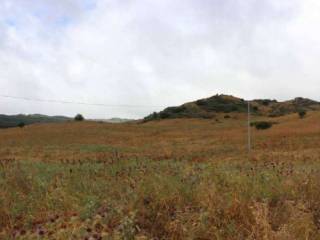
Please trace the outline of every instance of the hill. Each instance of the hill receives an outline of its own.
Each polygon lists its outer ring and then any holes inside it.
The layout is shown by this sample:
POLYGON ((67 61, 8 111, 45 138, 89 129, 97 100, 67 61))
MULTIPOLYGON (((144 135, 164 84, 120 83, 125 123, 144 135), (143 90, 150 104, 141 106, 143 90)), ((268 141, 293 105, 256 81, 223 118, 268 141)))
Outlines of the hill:
POLYGON ((120 118, 111 118, 109 119, 91 119, 92 121, 99 122, 114 123, 122 123, 135 121, 134 119, 120 118))
MULTIPOLYGON (((228 95, 216 95, 211 97, 183 104, 183 105, 175 107, 169 107, 158 113, 155 112, 144 118, 144 121, 147 121, 161 119, 190 118, 214 118, 217 113, 243 113, 247 112, 247 101, 243 99, 228 95)), ((262 99, 258 99, 250 101, 253 114, 272 117, 277 117, 297 112, 301 110, 309 111, 316 110, 320 110, 320 103, 316 101, 305 98, 296 98, 292 100, 281 102, 276 101, 278 100, 262 99)))
POLYGON ((61 116, 50 116, 38 114, 24 115, 25 114, 11 115, 6 115, 0 114, 0 128, 4 128, 17 127, 19 123, 23 123, 27 125, 37 123, 46 123, 63 122, 71 120, 72 119, 67 117, 61 116))

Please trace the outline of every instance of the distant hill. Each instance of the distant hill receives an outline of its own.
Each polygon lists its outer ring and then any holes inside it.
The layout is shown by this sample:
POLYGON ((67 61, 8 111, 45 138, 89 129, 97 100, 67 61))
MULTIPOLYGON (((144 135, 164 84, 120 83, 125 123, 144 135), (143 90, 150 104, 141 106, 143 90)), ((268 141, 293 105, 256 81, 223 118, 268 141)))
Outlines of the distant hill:
POLYGON ((121 123, 135 121, 134 119, 118 118, 111 118, 109 119, 92 119, 92 121, 102 122, 113 123, 121 123))
MULTIPOLYGON (((157 113, 156 112, 144 118, 144 121, 148 121, 160 119, 189 118, 214 118, 217 113, 243 113, 247 112, 247 101, 243 99, 228 95, 216 95, 211 97, 183 104, 183 105, 175 107, 169 107, 157 113)), ((260 99, 250 101, 253 114, 266 116, 275 117, 297 112, 301 110, 311 111, 312 110, 320 110, 320 103, 316 101, 304 98, 296 98, 292 100, 281 102, 276 101, 278 100, 260 99)))
POLYGON ((13 115, 6 115, 0 114, 0 128, 4 128, 17 127, 20 123, 24 123, 26 125, 37 123, 46 123, 63 122, 68 121, 73 119, 67 117, 61 116, 48 116, 39 114, 23 115, 25 114, 13 115))

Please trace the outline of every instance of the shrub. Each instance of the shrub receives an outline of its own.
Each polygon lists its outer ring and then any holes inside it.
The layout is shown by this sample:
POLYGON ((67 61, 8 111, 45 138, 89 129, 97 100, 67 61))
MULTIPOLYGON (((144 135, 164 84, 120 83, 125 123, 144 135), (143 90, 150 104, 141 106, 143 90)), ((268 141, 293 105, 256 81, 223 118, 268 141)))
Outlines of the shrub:
POLYGON ((300 110, 299 109, 298 114, 301 119, 305 117, 307 112, 304 110, 300 110))
POLYGON ((25 124, 24 122, 20 122, 17 126, 21 128, 22 128, 26 125, 25 124))
POLYGON ((272 100, 264 99, 266 100, 262 100, 262 105, 266 106, 270 106, 269 105, 271 101, 272 100))
POLYGON ((147 116, 143 119, 143 122, 147 122, 152 120, 156 120, 159 119, 159 114, 157 112, 153 112, 153 113, 147 116))
POLYGON ((159 115, 161 119, 165 119, 170 117, 170 113, 166 112, 167 111, 163 111, 159 113, 159 115))
POLYGON ((235 112, 246 112, 247 110, 247 105, 245 101, 241 99, 240 100, 231 98, 227 98, 223 96, 221 96, 217 95, 207 99, 203 99, 196 101, 196 105, 200 106, 203 110, 211 112, 222 112, 226 113, 235 112))
POLYGON ((257 130, 263 130, 271 128, 273 124, 276 124, 272 122, 263 121, 259 121, 261 122, 255 122, 251 123, 251 126, 255 126, 257 130))
POLYGON ((84 119, 84 118, 81 114, 77 114, 74 119, 76 121, 83 121, 84 119))
POLYGON ((277 101, 275 100, 267 99, 263 99, 261 100, 257 100, 258 102, 259 103, 263 105, 264 106, 268 106, 272 104, 273 103, 277 103, 277 101))

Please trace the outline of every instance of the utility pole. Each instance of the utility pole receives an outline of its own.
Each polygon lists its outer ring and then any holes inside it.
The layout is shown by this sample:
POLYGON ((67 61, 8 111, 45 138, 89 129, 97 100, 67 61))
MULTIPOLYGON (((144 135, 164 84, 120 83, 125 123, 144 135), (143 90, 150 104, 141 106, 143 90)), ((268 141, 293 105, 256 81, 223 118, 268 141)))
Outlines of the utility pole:
POLYGON ((250 101, 248 100, 247 104, 248 102, 248 152, 250 158, 251 148, 251 116, 250 105, 250 101))

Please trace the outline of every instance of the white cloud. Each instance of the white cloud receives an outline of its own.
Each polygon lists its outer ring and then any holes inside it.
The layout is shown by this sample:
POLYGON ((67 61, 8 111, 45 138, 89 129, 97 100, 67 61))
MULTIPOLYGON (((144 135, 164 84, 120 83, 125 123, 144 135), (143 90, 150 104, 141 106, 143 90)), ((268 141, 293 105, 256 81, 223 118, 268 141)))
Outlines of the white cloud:
MULTIPOLYGON (((5 0, 0 3, 0 89, 2 94, 51 99, 60 99, 111 104, 154 105, 173 105, 219 93, 233 94, 246 98, 271 98, 286 99, 298 96, 303 96, 318 99, 320 73, 317 66, 320 55, 320 34, 316 31, 320 21, 319 13, 320 6, 317 0, 279 0, 228 0, 224 1, 212 0, 127 0, 123 1, 109 0, 28 0, 5 0)), ((1 111, 5 113, 15 113, 19 112, 73 115, 78 112, 90 117, 142 117, 152 111, 161 109, 152 107, 139 109, 116 108, 103 108, 87 106, 35 103, 1 99, 0 103, 1 111)))

